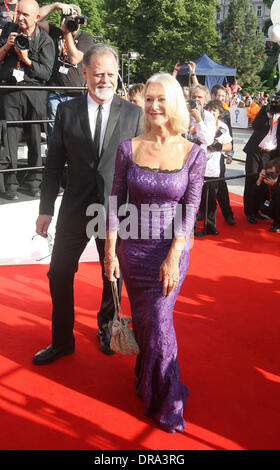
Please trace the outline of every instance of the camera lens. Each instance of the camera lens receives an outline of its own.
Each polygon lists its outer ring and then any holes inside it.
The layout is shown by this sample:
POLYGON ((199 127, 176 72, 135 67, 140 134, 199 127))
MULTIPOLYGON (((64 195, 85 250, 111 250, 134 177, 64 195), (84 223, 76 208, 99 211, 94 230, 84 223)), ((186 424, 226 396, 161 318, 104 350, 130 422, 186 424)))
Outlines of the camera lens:
POLYGON ((25 34, 18 34, 15 38, 14 43, 17 48, 21 50, 24 50, 29 49, 29 39, 27 35, 25 34))
POLYGON ((78 28, 78 24, 75 18, 71 17, 67 17, 65 21, 65 25, 69 32, 73 32, 77 30, 78 28))
POLYGON ((196 99, 190 99, 189 101, 189 105, 190 109, 197 109, 197 106, 198 104, 196 99))

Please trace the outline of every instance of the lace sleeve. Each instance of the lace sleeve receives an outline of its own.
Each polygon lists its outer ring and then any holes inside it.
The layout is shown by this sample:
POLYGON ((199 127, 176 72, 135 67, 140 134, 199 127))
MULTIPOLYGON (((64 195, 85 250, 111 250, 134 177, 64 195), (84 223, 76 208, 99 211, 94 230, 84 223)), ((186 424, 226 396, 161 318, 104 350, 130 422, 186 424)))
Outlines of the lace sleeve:
POLYGON ((181 214, 176 214, 175 233, 176 238, 183 237, 188 241, 191 235, 194 225, 201 198, 202 187, 203 185, 206 166, 206 156, 203 149, 199 149, 195 158, 189 169, 189 181, 185 193, 178 206, 178 212, 181 214))
POLYGON ((116 160, 115 165, 115 170, 113 183, 111 195, 109 198, 109 203, 106 226, 107 230, 114 232, 118 231, 119 225, 119 209, 121 205, 126 204, 127 200, 127 171, 130 158, 129 156, 130 154, 128 147, 128 140, 120 144, 117 150, 116 160))

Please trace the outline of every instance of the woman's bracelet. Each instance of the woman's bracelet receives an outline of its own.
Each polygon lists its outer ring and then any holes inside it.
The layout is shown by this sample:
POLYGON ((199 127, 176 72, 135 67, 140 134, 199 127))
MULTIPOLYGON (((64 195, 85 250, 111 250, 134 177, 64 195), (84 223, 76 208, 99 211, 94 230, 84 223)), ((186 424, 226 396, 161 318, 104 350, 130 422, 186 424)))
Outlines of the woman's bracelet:
POLYGON ((105 263, 103 264, 109 263, 113 261, 116 261, 118 259, 117 256, 113 256, 113 257, 104 258, 103 262, 105 263))
POLYGON ((173 68, 175 69, 173 70, 178 72, 180 70, 177 68, 173 68))

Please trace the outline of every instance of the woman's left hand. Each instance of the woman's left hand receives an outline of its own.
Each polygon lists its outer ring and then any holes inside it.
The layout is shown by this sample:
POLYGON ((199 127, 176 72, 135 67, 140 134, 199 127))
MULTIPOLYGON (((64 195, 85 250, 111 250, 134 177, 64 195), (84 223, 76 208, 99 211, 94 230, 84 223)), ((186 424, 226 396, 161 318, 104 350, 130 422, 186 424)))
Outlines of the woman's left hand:
POLYGON ((169 296, 173 290, 173 289, 177 287, 179 280, 179 260, 174 258, 167 257, 162 263, 160 267, 159 278, 160 282, 162 282, 163 286, 163 295, 165 296, 169 296))

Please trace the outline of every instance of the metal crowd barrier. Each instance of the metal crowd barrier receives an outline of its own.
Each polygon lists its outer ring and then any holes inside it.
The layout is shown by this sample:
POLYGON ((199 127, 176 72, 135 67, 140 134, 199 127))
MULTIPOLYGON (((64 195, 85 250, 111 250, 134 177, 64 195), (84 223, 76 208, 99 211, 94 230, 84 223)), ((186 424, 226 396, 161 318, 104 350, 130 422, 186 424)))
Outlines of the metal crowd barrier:
MULTIPOLYGON (((15 85, 15 86, 4 85, 0 85, 0 90, 14 90, 18 91, 23 90, 55 91, 63 90, 72 91, 86 91, 88 87, 67 87, 45 86, 30 86, 26 85, 22 86, 15 85)), ((248 176, 256 176, 256 173, 251 175, 239 175, 231 177, 226 177, 214 179, 210 181, 208 180, 203 182, 206 184, 206 197, 204 217, 204 224, 202 232, 196 232, 201 236, 207 235, 207 225, 208 209, 209 187, 209 183, 219 181, 226 181, 241 178, 248 176)), ((14 121, 6 121, 7 125, 40 124, 54 122, 54 120, 43 119, 45 120, 36 120, 14 121)), ((28 167, 20 168, 0 169, 0 174, 3 173, 27 171, 38 170, 44 170, 44 165, 39 167, 28 167)), ((243 163, 246 161, 240 159, 232 158, 233 161, 237 161, 243 163)))
MULTIPOLYGON (((209 189, 209 184, 213 182, 225 181, 237 179, 242 178, 257 176, 257 173, 253 173, 248 175, 246 174, 229 177, 225 177, 217 178, 209 180, 204 180, 204 185, 206 185, 205 209, 204 214, 204 222, 202 231, 196 232, 195 233, 196 236, 201 237, 207 235, 207 227, 208 209, 209 189)), ((233 158, 232 160, 238 161, 244 163, 245 163, 245 161, 233 158)))
MULTIPOLYGON (((0 94, 1 90, 20 91, 24 90, 53 91, 61 91, 65 90, 70 91, 86 91, 88 87, 78 87, 72 86, 74 87, 56 86, 45 86, 15 85, 0 85, 0 94)), ((16 125, 21 126, 25 124, 40 124, 53 123, 55 119, 44 119, 40 120, 20 120, 6 121, 6 125, 16 125)), ((44 165, 39 167, 30 167, 18 168, 0 169, 0 174, 3 173, 16 172, 36 170, 44 170, 44 165)))

